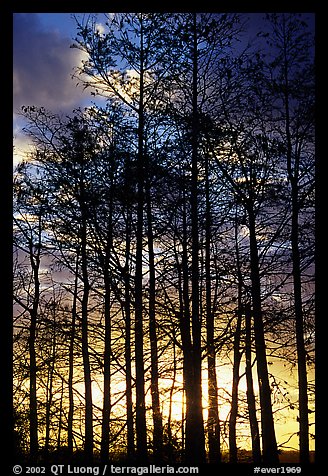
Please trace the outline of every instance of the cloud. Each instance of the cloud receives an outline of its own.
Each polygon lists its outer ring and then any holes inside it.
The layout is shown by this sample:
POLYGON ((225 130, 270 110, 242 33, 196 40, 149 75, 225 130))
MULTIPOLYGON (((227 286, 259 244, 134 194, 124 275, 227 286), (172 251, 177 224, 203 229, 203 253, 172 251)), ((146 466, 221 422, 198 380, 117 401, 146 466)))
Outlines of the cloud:
POLYGON ((76 81, 71 79, 72 70, 81 60, 81 54, 79 50, 69 48, 72 41, 69 37, 63 37, 56 30, 50 31, 44 29, 37 14, 20 14, 14 14, 13 67, 13 83, 14 111, 19 110, 22 105, 29 105, 42 106, 55 112, 63 111, 69 111, 81 103, 86 96, 81 89, 76 87, 76 81))

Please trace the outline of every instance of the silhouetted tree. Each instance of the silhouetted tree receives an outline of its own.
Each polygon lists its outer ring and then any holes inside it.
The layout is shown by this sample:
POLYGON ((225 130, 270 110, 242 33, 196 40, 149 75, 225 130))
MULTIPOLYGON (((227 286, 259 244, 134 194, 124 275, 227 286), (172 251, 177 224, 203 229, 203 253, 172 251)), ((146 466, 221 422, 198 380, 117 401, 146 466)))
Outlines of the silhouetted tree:
POLYGON ((305 330, 303 304, 302 279, 302 253, 300 248, 301 232, 301 224, 304 205, 313 192, 314 184, 314 163, 313 159, 314 149, 314 85, 313 62, 311 58, 311 51, 314 47, 309 27, 302 17, 296 14, 283 13, 267 15, 268 25, 270 38, 269 42, 271 61, 267 67, 267 85, 277 112, 278 126, 275 131, 283 142, 283 153, 286 160, 286 175, 290 187, 291 229, 290 234, 294 299, 297 360, 299 386, 300 462, 309 463, 309 419, 306 350, 304 334, 305 330))
POLYGON ((270 35, 260 33, 249 48, 235 40, 242 39, 243 17, 236 14, 191 13, 116 13, 76 17, 77 35, 74 46, 85 54, 74 76, 102 102, 64 117, 36 107, 23 107, 27 135, 36 147, 15 172, 14 230, 16 259, 14 264, 15 324, 15 403, 22 436, 28 427, 31 456, 53 457, 67 446, 70 457, 82 448, 87 463, 99 452, 102 462, 126 456, 129 463, 146 464, 150 455, 155 462, 220 463, 222 446, 228 442, 230 462, 239 462, 238 446, 249 430, 254 463, 277 464, 278 456, 274 422, 278 422, 283 401, 293 410, 294 402, 280 392, 277 376, 268 370, 268 357, 278 357, 298 368, 301 462, 309 460, 309 412, 307 372, 312 342, 313 231, 311 215, 314 209, 313 75, 310 46, 303 17, 292 14, 269 14, 270 35), (222 365, 231 371, 231 393, 222 387, 218 375, 222 365), (220 399, 232 406, 226 421, 219 421, 220 399), (203 404, 207 398, 208 418, 204 428, 203 404), (202 394, 205 371, 208 385, 207 395, 202 394), (255 394, 255 375, 259 384, 259 396, 255 394), (245 378, 246 392, 238 384, 245 378), (181 408, 181 421, 173 418, 181 408))
POLYGON ((29 362, 29 431, 30 445, 29 452, 31 461, 36 461, 39 449, 38 434, 38 408, 37 385, 37 357, 36 352, 37 324, 39 316, 40 291, 40 276, 41 258, 43 250, 43 236, 46 205, 46 197, 38 179, 33 179, 30 174, 30 166, 23 162, 17 169, 14 185, 14 214, 14 247, 29 260, 29 274, 24 278, 27 282, 21 282, 14 295, 14 300, 29 318, 28 354, 29 362))

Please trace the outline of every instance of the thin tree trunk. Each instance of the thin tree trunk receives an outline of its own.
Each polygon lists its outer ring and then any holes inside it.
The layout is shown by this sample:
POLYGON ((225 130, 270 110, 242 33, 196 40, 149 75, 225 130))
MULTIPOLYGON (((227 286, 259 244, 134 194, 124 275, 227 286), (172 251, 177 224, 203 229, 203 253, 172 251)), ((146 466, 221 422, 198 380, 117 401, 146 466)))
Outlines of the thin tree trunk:
POLYGON ((300 430, 299 434, 300 440, 300 463, 309 463, 309 434, 308 401, 307 367, 306 362, 306 352, 304 338, 304 324, 302 302, 302 289, 300 263, 300 255, 298 241, 298 227, 297 198, 294 198, 292 208, 292 234, 291 239, 292 251, 293 273, 294 300, 295 316, 295 324, 297 351, 298 378, 299 394, 299 420, 300 430))
POLYGON ((143 315, 143 300, 142 296, 143 290, 143 222, 144 192, 144 44, 143 46, 144 37, 143 26, 141 17, 140 48, 140 91, 138 115, 138 161, 137 168, 138 184, 137 223, 136 248, 135 294, 135 350, 136 372, 136 426, 137 452, 138 462, 143 463, 147 461, 147 437, 146 416, 145 399, 144 376, 145 372, 144 370, 143 315))
POLYGON ((61 447, 61 435, 62 431, 63 415, 63 410, 64 390, 64 380, 62 377, 61 393, 60 397, 59 416, 58 434, 57 437, 57 452, 60 451, 61 447))
POLYGON ((111 385, 110 369, 111 365, 111 321, 110 310, 111 306, 110 299, 110 291, 111 281, 107 267, 109 264, 107 258, 105 261, 104 277, 105 295, 104 307, 105 319, 105 327, 104 370, 103 393, 102 425, 101 446, 101 458, 102 462, 107 462, 109 457, 110 425, 111 397, 110 385, 111 385))
POLYGON ((253 306, 255 341, 260 398, 261 412, 262 440, 263 454, 263 462, 269 464, 275 464, 279 463, 272 408, 271 397, 271 393, 267 363, 264 330, 262 312, 260 275, 255 223, 255 217, 252 204, 248 204, 248 208, 250 251, 251 283, 252 283, 251 290, 253 306))
POLYGON ((83 291, 81 309, 82 339, 82 354, 85 391, 85 435, 84 452, 86 461, 92 461, 93 457, 93 415, 92 392, 92 386, 90 360, 89 354, 88 331, 88 306, 90 286, 89 282, 87 262, 87 234, 85 212, 84 208, 85 205, 82 201, 81 233, 81 267, 82 273, 83 291))
POLYGON ((236 427, 238 411, 238 392, 241 355, 240 347, 242 318, 243 310, 242 301, 243 281, 240 261, 238 241, 238 234, 237 209, 236 207, 235 224, 235 241, 236 261, 238 285, 238 296, 237 319, 236 327, 234 336, 233 353, 233 371, 232 386, 231 409, 229 423, 229 461, 232 463, 236 463, 238 459, 238 454, 236 436, 236 427))
POLYGON ((290 117, 288 66, 286 47, 285 45, 285 59, 284 64, 285 86, 285 92, 284 97, 286 121, 287 157, 287 173, 291 186, 291 202, 292 206, 291 229, 292 264, 293 284, 294 298, 296 342, 298 373, 299 405, 299 430, 300 463, 309 463, 309 434, 308 401, 308 392, 306 354, 304 338, 304 321, 302 299, 302 289, 300 260, 299 241, 299 203, 298 194, 299 186, 298 182, 299 170, 299 155, 295 153, 294 164, 294 168, 292 164, 292 147, 290 117))
POLYGON ((159 388, 158 381, 158 360, 156 319, 155 298, 155 270, 154 247, 154 242, 152 224, 151 200, 149 178, 148 176, 147 181, 146 199, 147 201, 147 214, 148 236, 149 271, 149 331, 151 351, 151 392, 152 402, 153 424, 153 448, 155 461, 159 462, 162 460, 163 442, 163 427, 162 416, 160 406, 159 388))
POLYGON ((125 256, 124 279, 125 302, 124 306, 125 314, 125 354, 126 376, 126 396, 127 418, 127 453, 128 459, 132 459, 135 455, 134 432, 133 411, 132 388, 132 363, 131 340, 131 306, 130 283, 130 257, 131 235, 131 229, 132 215, 129 207, 127 211, 126 228, 126 245, 125 256))
POLYGON ((109 170, 109 176, 110 190, 109 209, 107 219, 106 248, 103 266, 105 295, 104 300, 105 328, 104 357, 104 371, 103 394, 102 426, 101 447, 100 453, 101 459, 104 462, 108 461, 109 455, 110 429, 111 395, 111 286, 110 263, 110 259, 113 241, 112 232, 112 219, 114 183, 112 170, 109 170))
POLYGON ((218 463, 221 461, 220 442, 220 428, 218 408, 218 396, 216 366, 216 354, 214 342, 214 314, 212 308, 211 270, 211 254, 210 250, 211 240, 211 214, 209 182, 209 158, 206 154, 205 163, 205 192, 206 206, 205 229, 205 278, 206 310, 207 353, 208 375, 208 419, 207 423, 208 431, 208 454, 210 463, 218 463))
POLYGON ((181 267, 177 257, 177 262, 179 273, 179 290, 180 312, 179 325, 182 343, 183 361, 183 385, 182 418, 182 446, 184 453, 184 458, 187 458, 186 452, 187 428, 192 405, 193 379, 192 347, 190 321, 191 321, 190 310, 189 281, 188 251, 187 230, 187 213, 186 192, 183 186, 183 198, 182 209, 183 217, 181 267))
POLYGON ((193 429, 190 423, 192 417, 193 397, 193 382, 194 378, 193 369, 193 358, 190 323, 191 319, 190 312, 189 281, 188 251, 187 232, 187 216, 185 191, 183 188, 183 228, 182 251, 182 289, 180 303, 180 319, 179 321, 183 354, 183 376, 186 404, 184 443, 184 454, 186 461, 192 449, 192 433, 190 433, 190 428, 193 429))
POLYGON ((186 207, 185 192, 183 187, 183 227, 182 250, 182 255, 181 264, 180 264, 177 251, 175 249, 175 253, 178 273, 179 312, 179 325, 182 344, 183 360, 183 381, 181 417, 181 445, 185 459, 185 426, 186 422, 185 413, 185 397, 187 382, 190 377, 191 346, 190 329, 190 319, 189 296, 188 286, 189 288, 188 266, 187 239, 186 207))
POLYGON ((41 239, 41 217, 39 217, 38 250, 34 256, 32 240, 30 242, 30 260, 33 274, 34 292, 32 309, 30 311, 29 347, 29 352, 30 362, 29 366, 30 380, 30 405, 29 412, 30 426, 29 430, 30 442, 30 458, 32 462, 36 460, 39 448, 38 439, 38 429, 37 406, 37 375, 36 352, 35 348, 37 319, 40 296, 40 283, 39 278, 41 239))
POLYGON ((171 424, 172 416, 173 396, 176 380, 176 374, 177 370, 176 359, 176 350, 175 339, 173 339, 173 371, 172 382, 170 390, 169 399, 169 407, 167 428, 167 437, 168 441, 167 445, 168 451, 167 449, 168 455, 168 460, 171 464, 175 462, 174 459, 173 449, 172 432, 171 424))
POLYGON ((38 453, 38 430, 37 407, 36 380, 36 355, 35 348, 36 326, 36 317, 32 311, 31 315, 31 319, 29 337, 29 350, 30 362, 29 366, 30 376, 30 404, 29 415, 30 427, 29 431, 30 439, 30 457, 31 461, 35 461, 38 453))
POLYGON ((229 421, 229 463, 237 463, 238 459, 237 443, 236 436, 236 427, 238 411, 238 389, 240 377, 239 374, 241 357, 240 346, 241 333, 242 311, 241 299, 242 298, 238 297, 237 321, 234 337, 233 352, 234 357, 233 364, 232 393, 231 402, 231 409, 229 421))
POLYGON ((183 450, 183 454, 185 459, 185 430, 186 414, 185 407, 186 409, 185 394, 185 388, 183 388, 182 391, 181 411, 181 446, 183 450))
POLYGON ((72 317, 70 337, 69 348, 69 360, 68 381, 69 403, 68 418, 67 416, 68 423, 67 431, 68 451, 69 455, 73 455, 73 430, 74 408, 73 380, 74 376, 74 350, 76 330, 77 303, 78 281, 79 254, 77 253, 76 260, 76 265, 73 296, 72 311, 71 310, 72 317))
POLYGON ((49 455, 50 433, 51 413, 51 409, 53 397, 52 386, 52 380, 53 380, 52 376, 52 372, 51 368, 48 370, 46 390, 46 398, 45 421, 45 437, 44 444, 45 462, 49 461, 48 460, 49 455))
POLYGON ((53 319, 54 319, 53 323, 52 336, 52 342, 50 356, 50 361, 49 365, 47 381, 46 402, 46 410, 45 421, 46 425, 45 436, 45 447, 44 445, 46 461, 49 457, 50 441, 50 432, 51 416, 51 412, 53 400, 53 378, 55 361, 56 339, 56 310, 54 310, 53 319))
POLYGON ((251 433, 252 449, 253 463, 258 465, 261 461, 261 453, 259 429, 256 411, 256 403, 254 391, 252 369, 252 349, 251 326, 251 311, 250 306, 246 303, 245 310, 245 350, 246 368, 247 400, 251 433))
POLYGON ((192 92, 192 140, 191 138, 192 154, 191 205, 191 215, 192 263, 191 267, 192 307, 191 317, 192 327, 192 379, 187 384, 186 388, 187 408, 186 431, 186 460, 192 464, 200 464, 205 462, 205 438, 202 408, 201 343, 201 321, 199 309, 200 305, 199 270, 199 237, 198 214, 198 144, 199 128, 197 92, 198 66, 197 29, 197 16, 195 12, 193 15, 193 69, 192 92))

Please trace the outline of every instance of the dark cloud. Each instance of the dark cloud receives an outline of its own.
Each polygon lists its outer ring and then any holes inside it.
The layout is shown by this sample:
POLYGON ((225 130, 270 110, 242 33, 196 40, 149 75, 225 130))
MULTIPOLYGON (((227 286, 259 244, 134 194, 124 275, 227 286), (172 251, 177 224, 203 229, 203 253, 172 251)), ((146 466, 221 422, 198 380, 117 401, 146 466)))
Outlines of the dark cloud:
POLYGON ((70 110, 83 101, 83 94, 81 89, 76 87, 76 81, 71 79, 73 67, 77 65, 80 57, 79 50, 69 48, 73 40, 62 36, 57 31, 48 31, 43 28, 37 14, 31 13, 27 14, 14 14, 13 64, 14 110, 20 109, 22 105, 33 105, 46 107, 54 112, 70 110))

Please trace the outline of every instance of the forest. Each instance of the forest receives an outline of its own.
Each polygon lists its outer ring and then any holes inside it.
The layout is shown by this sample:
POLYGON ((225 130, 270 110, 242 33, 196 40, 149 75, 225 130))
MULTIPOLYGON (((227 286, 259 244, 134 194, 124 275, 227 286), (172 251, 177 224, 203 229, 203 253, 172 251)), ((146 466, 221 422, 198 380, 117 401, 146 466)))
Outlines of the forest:
POLYGON ((292 451, 299 463, 313 462, 314 444, 315 244, 315 99, 314 32, 305 13, 267 13, 248 42, 246 13, 124 13, 75 15, 76 35, 71 46, 79 51, 82 59, 71 79, 93 96, 93 105, 74 109, 69 115, 50 111, 41 104, 22 105, 20 113, 25 122, 24 132, 31 145, 13 173, 13 388, 16 453, 28 462, 93 461, 139 464, 158 463, 191 465, 250 462, 276 465, 292 451))

